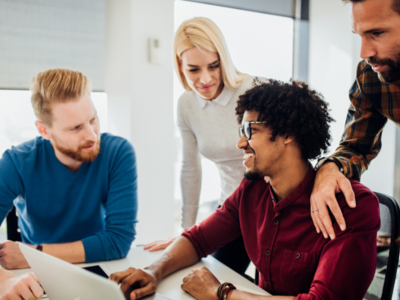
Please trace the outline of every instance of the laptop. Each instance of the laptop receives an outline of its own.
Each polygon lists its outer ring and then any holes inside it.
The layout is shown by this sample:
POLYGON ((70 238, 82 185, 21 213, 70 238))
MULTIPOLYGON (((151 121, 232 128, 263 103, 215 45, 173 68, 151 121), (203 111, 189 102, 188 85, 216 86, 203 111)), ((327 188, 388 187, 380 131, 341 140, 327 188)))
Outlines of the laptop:
MULTIPOLYGON (((59 259, 20 243, 19 247, 38 279, 50 300, 111 300, 125 300, 130 298, 125 297, 120 289, 118 284, 114 282, 74 265, 59 259)), ((169 300, 169 299, 157 293, 142 299, 151 300, 169 300)))

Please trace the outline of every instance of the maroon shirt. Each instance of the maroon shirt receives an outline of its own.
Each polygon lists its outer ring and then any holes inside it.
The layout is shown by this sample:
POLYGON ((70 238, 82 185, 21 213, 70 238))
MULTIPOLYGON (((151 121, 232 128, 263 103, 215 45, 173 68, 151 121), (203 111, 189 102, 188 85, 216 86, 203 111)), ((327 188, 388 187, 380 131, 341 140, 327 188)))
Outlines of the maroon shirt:
POLYGON ((183 233, 193 244, 200 258, 212 253, 218 248, 234 240, 242 234, 247 253, 259 272, 259 286, 273 295, 297 296, 297 299, 310 299, 355 300, 363 298, 374 276, 376 265, 376 236, 380 225, 379 202, 376 196, 367 188, 358 182, 350 181, 356 196, 357 206, 354 210, 348 207, 342 193, 336 195, 346 221, 347 228, 343 233, 334 221, 334 227, 336 237, 333 241, 324 239, 323 234, 317 234, 310 215, 310 198, 315 176, 315 171, 311 168, 300 185, 287 197, 276 203, 270 185, 261 180, 252 182, 244 179, 236 190, 225 202, 223 206, 200 224, 183 233))

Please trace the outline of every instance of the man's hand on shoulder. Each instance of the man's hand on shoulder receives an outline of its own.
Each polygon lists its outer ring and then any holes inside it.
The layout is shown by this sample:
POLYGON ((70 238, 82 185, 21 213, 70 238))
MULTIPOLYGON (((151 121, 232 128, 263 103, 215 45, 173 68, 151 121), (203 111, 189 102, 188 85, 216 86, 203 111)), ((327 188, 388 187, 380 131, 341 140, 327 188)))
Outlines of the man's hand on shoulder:
POLYGON ((37 277, 32 273, 28 273, 21 276, 17 277, 3 270, 0 279, 0 300, 13 300, 36 299, 40 299, 43 295, 43 290, 39 283, 37 277))
POLYGON ((29 265, 26 260, 19 248, 19 247, 18 243, 10 241, 6 241, 5 243, 0 244, 0 266, 6 269, 18 269, 29 268, 29 265))
POLYGON ((340 207, 334 194, 342 192, 344 195, 348 206, 354 208, 356 205, 354 192, 353 191, 350 182, 339 170, 336 164, 332 162, 324 164, 320 167, 316 175, 314 186, 311 196, 311 217, 318 233, 322 232, 325 238, 335 239, 335 235, 328 209, 329 208, 342 231, 346 230, 346 224, 340 207))

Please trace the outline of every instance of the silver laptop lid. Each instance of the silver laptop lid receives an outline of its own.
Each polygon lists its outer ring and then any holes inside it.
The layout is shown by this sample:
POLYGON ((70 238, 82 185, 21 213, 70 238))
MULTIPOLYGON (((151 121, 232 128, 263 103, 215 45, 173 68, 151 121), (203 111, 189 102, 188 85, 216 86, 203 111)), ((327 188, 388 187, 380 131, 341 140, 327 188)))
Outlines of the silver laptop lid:
POLYGON ((89 272, 71 264, 22 244, 19 244, 20 249, 49 297, 50 300, 111 300, 126 300, 122 292, 116 283, 89 272))

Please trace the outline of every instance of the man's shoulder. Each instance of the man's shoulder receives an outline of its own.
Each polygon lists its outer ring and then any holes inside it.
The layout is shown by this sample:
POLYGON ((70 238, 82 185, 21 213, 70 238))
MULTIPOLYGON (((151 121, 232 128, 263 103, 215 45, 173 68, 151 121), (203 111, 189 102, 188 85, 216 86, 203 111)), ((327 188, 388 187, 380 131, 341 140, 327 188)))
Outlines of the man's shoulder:
POLYGON ((41 137, 36 137, 36 138, 23 143, 17 146, 12 146, 11 149, 6 150, 5 153, 7 153, 12 157, 23 159, 25 159, 31 156, 36 156, 38 151, 42 150, 45 148, 43 147, 46 142, 46 140, 41 137))
POLYGON ((126 139, 122 137, 116 136, 109 133, 102 133, 101 136, 101 145, 100 147, 101 153, 105 154, 108 156, 112 155, 111 156, 124 153, 126 152, 130 152, 134 153, 134 149, 131 143, 126 139))
POLYGON ((126 139, 122 137, 113 135, 114 134, 106 133, 102 133, 101 136, 101 144, 107 146, 114 146, 127 145, 131 145, 129 141, 126 139))
POLYGON ((372 225, 375 221, 379 222, 380 218, 379 207, 379 201, 377 197, 369 188, 357 181, 351 179, 350 183, 355 195, 356 204, 356 208, 350 208, 347 204, 343 194, 338 194, 338 200, 343 212, 347 224, 348 223, 358 223, 360 219, 366 219, 370 221, 372 225))

